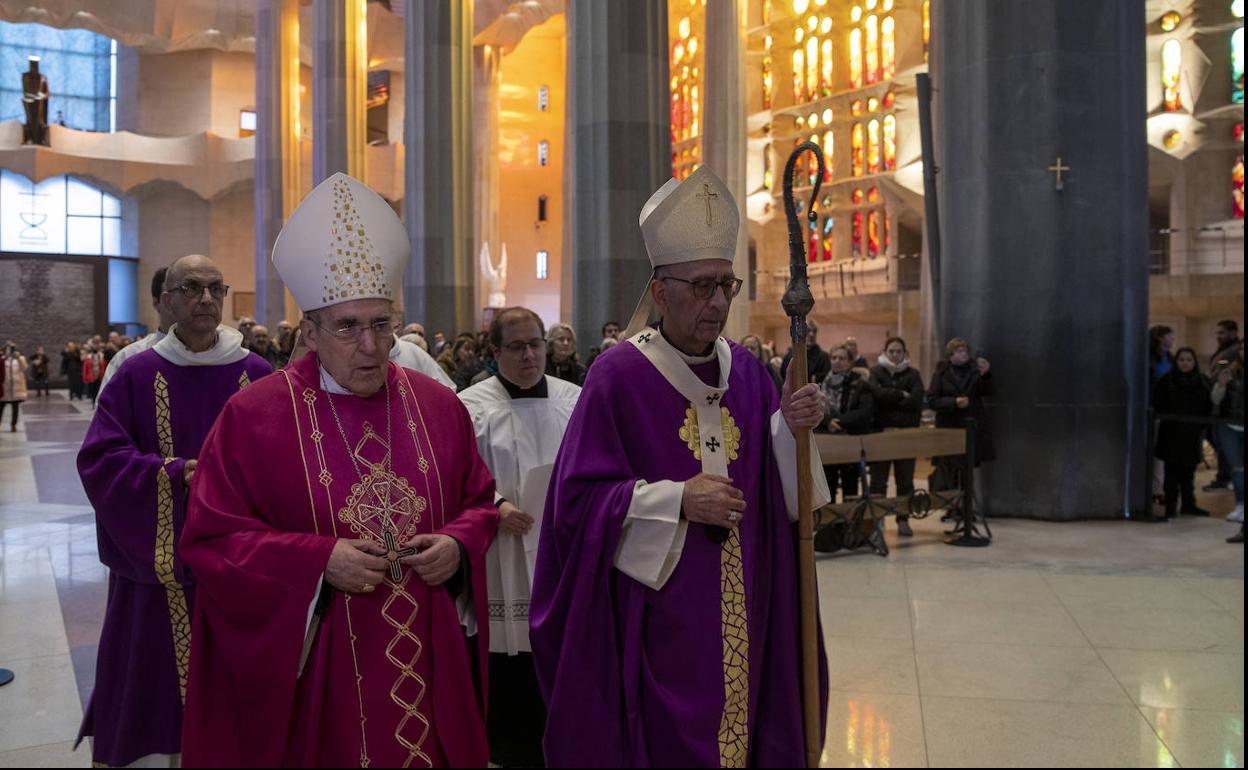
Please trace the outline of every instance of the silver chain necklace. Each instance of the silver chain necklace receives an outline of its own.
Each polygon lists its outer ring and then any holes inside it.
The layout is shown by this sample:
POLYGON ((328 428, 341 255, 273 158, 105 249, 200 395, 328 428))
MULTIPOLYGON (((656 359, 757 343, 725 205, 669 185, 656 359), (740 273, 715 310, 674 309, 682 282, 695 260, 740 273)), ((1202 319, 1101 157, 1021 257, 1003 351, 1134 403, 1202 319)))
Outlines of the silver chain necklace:
MULTIPOLYGON (((333 396, 325 382, 325 373, 323 369, 320 374, 321 386, 325 390, 332 414, 349 457, 360 481, 364 484, 365 476, 361 470, 357 457, 348 440, 342 423, 335 407, 333 396)), ((386 404, 386 440, 385 469, 387 473, 391 472, 393 451, 390 390, 387 377, 385 384, 386 404)))

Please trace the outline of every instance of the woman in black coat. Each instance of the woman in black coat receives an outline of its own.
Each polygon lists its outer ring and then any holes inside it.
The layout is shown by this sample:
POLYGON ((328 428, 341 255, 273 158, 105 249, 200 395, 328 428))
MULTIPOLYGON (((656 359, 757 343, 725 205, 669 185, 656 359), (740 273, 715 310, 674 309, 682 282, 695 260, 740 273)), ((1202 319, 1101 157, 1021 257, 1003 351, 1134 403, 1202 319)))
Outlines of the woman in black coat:
MULTIPOLYGON (((1209 516, 1208 512, 1197 506, 1194 493, 1194 472, 1202 457, 1202 441, 1206 428, 1203 424, 1172 421, 1162 419, 1156 442, 1155 456, 1165 463, 1164 499, 1167 519, 1177 516, 1176 505, 1181 497, 1181 513, 1188 515, 1209 516)), ((1154 407, 1159 415, 1173 414, 1206 417, 1212 412, 1211 387, 1207 378, 1200 372, 1196 354, 1192 348, 1184 347, 1177 351, 1174 368, 1160 379, 1154 393, 1154 407)))
MULTIPOLYGON (((874 430, 878 432, 903 428, 912 428, 920 425, 925 393, 921 375, 910 363, 905 342, 901 337, 891 337, 886 342, 884 351, 871 371, 870 381, 875 403, 874 430)), ((893 471, 898 496, 909 496, 914 490, 915 458, 870 463, 870 492, 873 497, 886 497, 890 467, 893 471)), ((900 536, 913 535, 907 516, 898 515, 896 519, 900 536)))
POLYGON ((984 400, 996 392, 989 361, 981 357, 972 361, 969 346, 965 340, 955 337, 946 345, 946 358, 938 366, 928 388, 927 405, 936 412, 935 427, 964 429, 972 418, 977 421, 975 440, 975 465, 992 460, 995 456, 995 448, 984 400))
POLYGON ((84 398, 84 391, 82 379, 82 359, 78 344, 69 341, 61 355, 61 374, 68 380, 69 400, 80 399, 84 398))
MULTIPOLYGON (((873 394, 865 371, 852 368, 849 352, 844 346, 837 346, 828 351, 830 371, 820 384, 825 400, 825 420, 816 430, 827 433, 849 435, 861 435, 871 432, 874 410, 873 394)), ((859 494, 859 464, 853 463, 824 465, 825 476, 834 503, 840 488, 842 502, 859 494)), ((822 552, 836 550, 836 530, 832 527, 824 527, 814 536, 814 550, 822 552)))

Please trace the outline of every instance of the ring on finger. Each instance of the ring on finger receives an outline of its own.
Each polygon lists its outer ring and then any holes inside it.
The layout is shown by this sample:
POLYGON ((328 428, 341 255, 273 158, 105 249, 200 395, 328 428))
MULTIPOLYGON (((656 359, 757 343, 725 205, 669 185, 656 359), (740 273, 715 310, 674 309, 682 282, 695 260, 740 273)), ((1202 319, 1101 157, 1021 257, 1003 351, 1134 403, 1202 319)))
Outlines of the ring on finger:
POLYGON ((361 590, 364 593, 370 593, 375 590, 376 586, 369 584, 365 584, 361 590))

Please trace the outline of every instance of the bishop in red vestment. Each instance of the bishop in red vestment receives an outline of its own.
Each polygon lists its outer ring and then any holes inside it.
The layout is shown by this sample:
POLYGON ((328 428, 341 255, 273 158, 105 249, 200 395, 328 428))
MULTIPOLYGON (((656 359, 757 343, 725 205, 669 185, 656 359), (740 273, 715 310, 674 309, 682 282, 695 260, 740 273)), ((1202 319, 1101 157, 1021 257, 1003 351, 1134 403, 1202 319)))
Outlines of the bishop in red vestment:
POLYGON ((316 188, 291 218, 274 248, 273 262, 305 312, 301 330, 312 353, 227 402, 202 451, 181 544, 183 558, 198 580, 183 739, 184 764, 219 766, 484 766, 488 759, 485 720, 488 635, 485 555, 498 527, 493 480, 477 452, 471 419, 454 393, 429 378, 388 361, 394 326, 391 299, 409 250, 404 230, 384 200, 354 179, 338 173, 316 188))

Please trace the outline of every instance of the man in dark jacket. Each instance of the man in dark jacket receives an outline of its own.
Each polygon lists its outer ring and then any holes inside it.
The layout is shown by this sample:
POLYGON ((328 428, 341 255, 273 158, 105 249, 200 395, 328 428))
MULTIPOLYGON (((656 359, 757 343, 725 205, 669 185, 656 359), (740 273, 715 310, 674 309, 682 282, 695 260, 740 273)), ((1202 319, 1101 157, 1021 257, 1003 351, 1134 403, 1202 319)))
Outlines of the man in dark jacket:
MULTIPOLYGON (((886 342, 884 352, 871 372, 870 383, 875 403, 874 430, 879 431, 919 427, 925 395, 921 375, 909 362, 905 341, 899 337, 891 337, 886 342)), ((914 459, 873 462, 870 466, 870 492, 873 497, 886 497, 890 467, 892 467, 896 483, 897 495, 903 497, 911 495, 915 489, 913 481, 916 463, 914 459)), ((913 535, 907 516, 897 515, 898 534, 909 537, 913 535)))
MULTIPOLYGON (((1243 344, 1238 332, 1238 323, 1232 319, 1224 319, 1218 323, 1216 331, 1217 350, 1211 358, 1206 373, 1210 379, 1216 378, 1219 371, 1242 354, 1243 344)), ((1226 452, 1222 447, 1219 433, 1216 429, 1209 431, 1208 437, 1215 451, 1218 466, 1214 481, 1203 488, 1206 493, 1230 487, 1232 471, 1230 462, 1226 452)))
MULTIPOLYGON (((830 371, 829 353, 822 350, 817 343, 818 327, 813 319, 808 319, 807 352, 809 381, 817 384, 821 383, 830 371)), ((792 358, 791 348, 786 354, 782 362, 780 376, 782 382, 787 375, 787 370, 792 358)))

